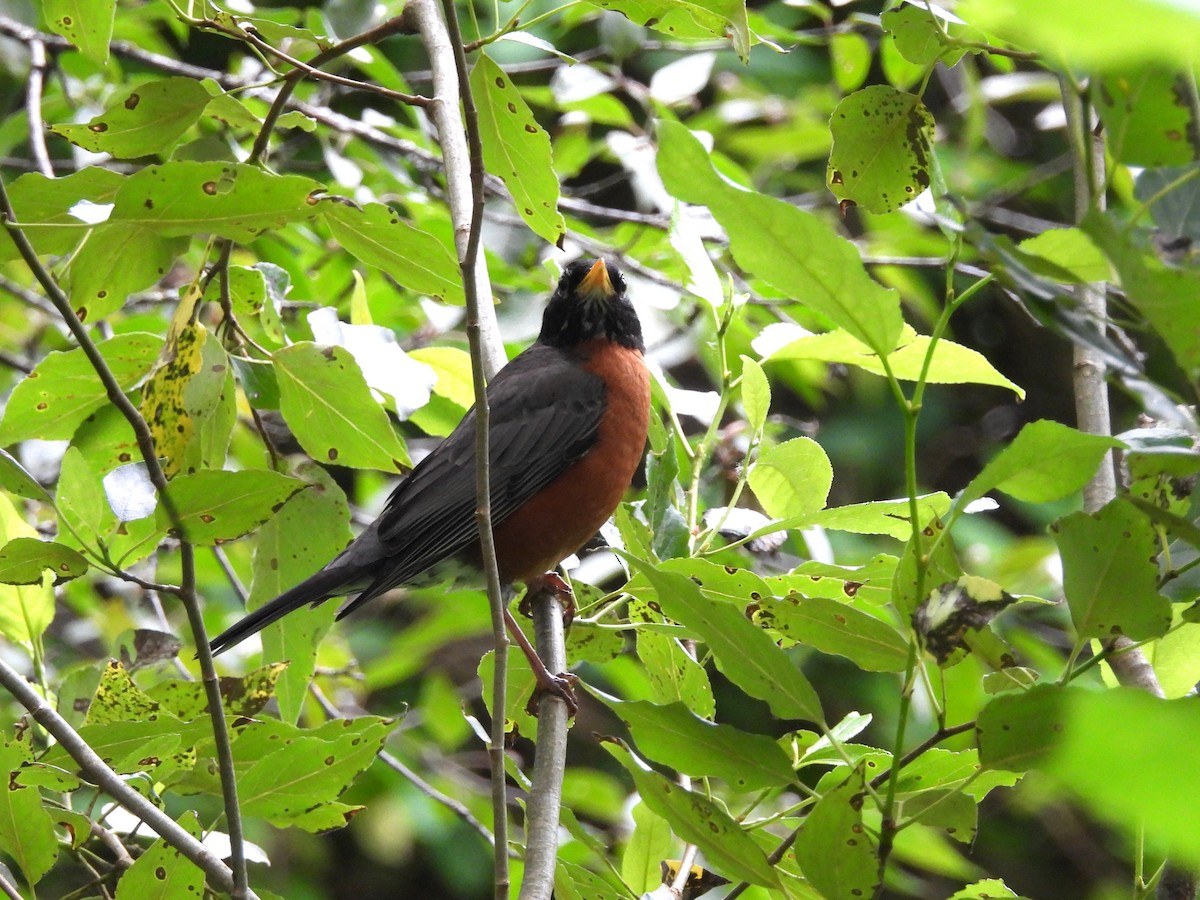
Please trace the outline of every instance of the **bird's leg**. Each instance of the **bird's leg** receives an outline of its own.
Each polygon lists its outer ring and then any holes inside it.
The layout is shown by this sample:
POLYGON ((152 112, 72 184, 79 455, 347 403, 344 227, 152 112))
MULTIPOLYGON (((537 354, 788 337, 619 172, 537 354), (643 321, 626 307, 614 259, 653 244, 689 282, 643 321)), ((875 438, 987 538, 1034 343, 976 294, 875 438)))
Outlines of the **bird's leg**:
POLYGON ((564 628, 569 627, 573 620, 576 610, 573 591, 561 576, 554 572, 548 572, 542 575, 534 577, 526 582, 527 590, 518 607, 518 611, 528 617, 532 615, 532 609, 531 604, 532 598, 542 593, 553 593, 562 607, 564 628))
POLYGON ((556 674, 550 672, 506 606, 504 612, 505 620, 511 634, 522 651, 526 655, 536 680, 536 686, 525 710, 536 717, 538 704, 543 694, 548 692, 562 699, 567 706, 569 717, 574 717, 578 706, 573 685, 579 680, 572 674, 568 672, 556 674))

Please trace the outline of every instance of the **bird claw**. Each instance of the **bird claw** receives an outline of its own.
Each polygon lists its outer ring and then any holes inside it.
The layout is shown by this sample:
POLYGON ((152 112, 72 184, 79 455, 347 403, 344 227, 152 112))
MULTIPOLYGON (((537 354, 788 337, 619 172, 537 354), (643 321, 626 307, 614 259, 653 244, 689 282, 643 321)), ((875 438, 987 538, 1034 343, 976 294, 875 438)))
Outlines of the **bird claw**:
POLYGON ((578 681, 578 677, 568 672, 552 674, 547 671, 544 678, 539 675, 535 689, 526 706, 526 712, 535 717, 539 716, 541 700, 548 695, 561 699, 566 706, 568 713, 568 719, 574 718, 578 708, 578 704, 574 688, 578 681))
POLYGON ((573 620, 576 609, 573 591, 561 576, 556 573, 550 572, 531 579, 526 583, 527 591, 518 606, 518 611, 527 617, 532 617, 532 603, 534 598, 544 595, 553 595, 562 608, 563 622, 564 628, 569 627, 573 620))

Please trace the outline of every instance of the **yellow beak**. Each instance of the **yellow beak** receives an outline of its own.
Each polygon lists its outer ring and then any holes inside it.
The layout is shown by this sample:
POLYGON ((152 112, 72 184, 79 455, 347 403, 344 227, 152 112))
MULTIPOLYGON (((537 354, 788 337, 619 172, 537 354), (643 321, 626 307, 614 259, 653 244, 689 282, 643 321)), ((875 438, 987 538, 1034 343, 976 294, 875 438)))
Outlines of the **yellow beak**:
POLYGON ((586 275, 578 285, 576 293, 583 296, 600 294, 607 298, 613 296, 615 292, 603 259, 597 259, 586 275))

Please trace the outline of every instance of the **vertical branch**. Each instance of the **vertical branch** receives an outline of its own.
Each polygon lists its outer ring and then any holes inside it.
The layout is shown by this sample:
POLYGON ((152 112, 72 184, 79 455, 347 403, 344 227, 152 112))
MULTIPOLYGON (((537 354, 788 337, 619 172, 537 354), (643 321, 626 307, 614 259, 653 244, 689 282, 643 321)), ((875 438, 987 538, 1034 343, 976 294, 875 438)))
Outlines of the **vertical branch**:
MULTIPOLYGON (((1105 159, 1103 138, 1094 132, 1090 107, 1067 77, 1060 75, 1060 87, 1068 118, 1068 134, 1072 145, 1076 221, 1082 220, 1091 209, 1105 209, 1105 159)), ((1097 350, 1077 342, 1074 348, 1074 387, 1078 428, 1086 432, 1105 435, 1112 434, 1104 360, 1097 350)), ((1106 649, 1118 651, 1108 654, 1107 660, 1119 683, 1163 698, 1164 694, 1154 669, 1142 651, 1127 638, 1119 636, 1106 644, 1106 649)), ((1090 482, 1084 487, 1084 509, 1093 513, 1116 497, 1117 488, 1115 462, 1111 449, 1090 482)), ((1196 876, 1168 860, 1157 893, 1162 900, 1196 897, 1196 876)), ((1101 282, 1077 285, 1075 298, 1100 329, 1107 318, 1105 285, 1101 282)))
POLYGON ((508 637, 505 622, 506 599, 500 584, 491 519, 490 460, 490 412, 486 392, 487 379, 504 363, 503 349, 499 340, 485 260, 479 250, 483 205, 483 163, 476 108, 469 86, 467 68, 454 0, 443 0, 444 24, 430 0, 413 0, 405 10, 415 21, 427 48, 434 80, 433 114, 446 167, 447 190, 468 310, 467 330, 471 355, 475 398, 476 452, 476 514, 495 641, 492 716, 489 751, 494 821, 494 893, 497 900, 506 900, 509 893, 506 780, 504 752, 508 637), (461 95, 463 117, 458 113, 461 95))
MULTIPOLYGON (((446 27, 430 0, 412 0, 405 9, 404 17, 410 17, 425 44, 429 59, 435 96, 431 108, 446 171, 447 192, 456 245, 460 260, 466 259, 470 237, 474 194, 467 138, 459 111, 462 93, 469 94, 465 74, 460 86, 455 56, 463 56, 461 41, 453 45, 446 27)), ((478 253, 470 269, 464 273, 464 287, 486 302, 479 303, 478 317, 486 376, 492 377, 506 362, 491 299, 492 294, 484 256, 478 253)), ((482 162, 478 171, 482 178, 482 162)))
POLYGON ((249 896, 240 809, 238 802, 230 739, 216 673, 195 588, 194 549, 179 526, 177 513, 168 492, 168 482, 158 459, 153 437, 147 422, 123 390, 71 305, 70 300, 39 259, 35 250, 22 230, 15 226, 16 217, 5 188, 0 180, 0 222, 5 226, 19 253, 60 315, 104 386, 107 398, 127 421, 133 431, 149 477, 172 523, 180 533, 182 584, 179 596, 187 615, 195 643, 208 705, 211 713, 215 748, 221 777, 224 807, 232 850, 233 888, 231 893, 235 900, 249 896))
POLYGON ((54 174, 45 139, 45 127, 43 119, 41 102, 47 63, 45 44, 40 39, 29 42, 30 58, 30 68, 26 96, 26 108, 30 150, 38 171, 48 178, 53 178, 54 174))

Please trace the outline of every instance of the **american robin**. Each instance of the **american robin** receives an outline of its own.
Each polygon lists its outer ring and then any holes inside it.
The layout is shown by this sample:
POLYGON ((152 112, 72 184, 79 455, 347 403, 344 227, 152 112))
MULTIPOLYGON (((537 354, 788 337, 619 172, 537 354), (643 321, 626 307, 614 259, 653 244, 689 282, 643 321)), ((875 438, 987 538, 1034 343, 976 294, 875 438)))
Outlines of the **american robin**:
MULTIPOLYGON (((593 536, 619 504, 639 464, 646 440, 650 393, 640 324, 619 270, 598 261, 568 263, 546 309, 537 341, 505 366, 486 387, 490 413, 491 504, 497 560, 502 584, 534 583, 593 536)), ((390 496, 381 515, 324 568, 250 614, 212 640, 212 651, 218 654, 301 606, 357 593, 338 618, 394 587, 429 585, 449 579, 480 581, 481 549, 475 514, 475 414, 472 408, 451 435, 418 464, 390 496)), ((541 686, 569 696, 561 678, 548 674, 506 611, 514 636, 530 657, 541 686)))

